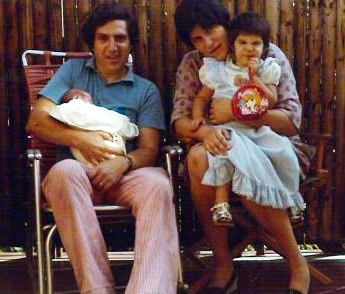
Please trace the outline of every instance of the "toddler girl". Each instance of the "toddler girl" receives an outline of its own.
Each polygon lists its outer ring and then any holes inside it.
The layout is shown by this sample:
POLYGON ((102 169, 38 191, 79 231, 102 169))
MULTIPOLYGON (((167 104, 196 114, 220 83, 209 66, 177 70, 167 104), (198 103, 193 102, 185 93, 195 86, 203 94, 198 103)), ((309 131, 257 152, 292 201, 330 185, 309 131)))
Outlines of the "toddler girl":
POLYGON ((205 111, 211 100, 221 98, 232 99, 234 121, 213 127, 226 128, 231 134, 230 144, 231 148, 226 154, 215 156, 208 153, 209 167, 203 178, 202 184, 217 187, 215 205, 211 208, 213 222, 217 225, 232 225, 232 218, 229 205, 229 183, 232 182, 232 191, 238 195, 243 196, 260 204, 280 208, 296 207, 303 209, 304 203, 299 191, 299 166, 297 157, 288 138, 279 135, 264 125, 257 129, 250 126, 250 120, 254 121, 264 116, 267 109, 272 109, 277 101, 276 87, 279 82, 281 71, 280 67, 273 58, 264 59, 265 51, 269 47, 270 27, 266 20, 254 13, 249 12, 238 15, 230 24, 229 34, 230 50, 226 61, 219 61, 210 57, 204 58, 204 64, 200 69, 199 74, 203 87, 193 103, 193 119, 191 127, 194 132, 199 126, 206 123, 205 116, 205 111))

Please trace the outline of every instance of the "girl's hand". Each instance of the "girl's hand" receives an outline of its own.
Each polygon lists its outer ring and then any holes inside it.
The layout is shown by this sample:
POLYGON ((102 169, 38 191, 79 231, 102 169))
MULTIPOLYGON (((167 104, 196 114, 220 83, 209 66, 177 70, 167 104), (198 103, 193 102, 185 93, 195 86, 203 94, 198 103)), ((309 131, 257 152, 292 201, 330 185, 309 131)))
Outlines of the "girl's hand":
POLYGON ((198 130, 199 127, 206 124, 205 118, 201 117, 197 118, 194 118, 191 123, 191 129, 193 132, 197 130, 198 130))
POLYGON ((235 120, 233 115, 231 101, 228 99, 217 99, 213 101, 212 102, 210 106, 210 122, 213 124, 220 124, 235 120))
POLYGON ((209 128, 209 129, 206 133, 203 140, 203 145, 205 146, 206 150, 215 155, 222 155, 226 153, 230 148, 228 141, 230 139, 230 135, 228 131, 224 129, 218 128, 209 128))
POLYGON ((249 60, 248 64, 248 68, 249 78, 250 82, 253 83, 255 78, 256 76, 257 78, 258 72, 259 62, 260 62, 259 58, 255 57, 251 57, 249 60))

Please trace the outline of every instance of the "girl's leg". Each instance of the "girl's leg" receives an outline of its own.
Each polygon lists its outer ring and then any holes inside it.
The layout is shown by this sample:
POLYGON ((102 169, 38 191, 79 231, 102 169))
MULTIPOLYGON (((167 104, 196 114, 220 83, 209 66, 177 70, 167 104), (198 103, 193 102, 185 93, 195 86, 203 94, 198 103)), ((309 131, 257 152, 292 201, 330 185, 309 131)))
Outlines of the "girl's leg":
POLYGON ((208 237, 214 254, 215 264, 214 274, 210 286, 215 287, 224 287, 232 274, 233 266, 229 253, 227 236, 228 228, 224 227, 215 226, 211 220, 210 209, 215 200, 215 188, 209 186, 201 185, 202 178, 208 167, 207 156, 205 148, 201 145, 197 145, 190 150, 188 156, 188 169, 190 182, 191 192, 193 199, 194 205, 197 211, 199 219, 202 224, 205 233, 208 237))
POLYGON ((216 190, 216 197, 215 204, 223 203, 224 202, 228 202, 229 200, 229 185, 223 185, 225 186, 217 187, 216 190))
POLYGON ((289 288, 292 289, 298 290, 302 293, 307 293, 309 287, 310 279, 308 266, 306 261, 300 252, 294 235, 288 215, 286 210, 281 210, 266 206, 261 206, 249 200, 243 199, 242 201, 252 216, 270 232, 278 243, 280 247, 284 252, 289 264, 291 274, 289 288))

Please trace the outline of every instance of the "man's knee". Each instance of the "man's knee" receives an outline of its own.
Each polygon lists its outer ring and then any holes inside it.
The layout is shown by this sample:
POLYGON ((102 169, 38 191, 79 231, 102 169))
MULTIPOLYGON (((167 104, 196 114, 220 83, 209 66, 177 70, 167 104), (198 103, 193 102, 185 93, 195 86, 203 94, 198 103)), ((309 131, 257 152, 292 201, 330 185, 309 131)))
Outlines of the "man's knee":
POLYGON ((144 178, 142 190, 152 201, 155 197, 154 201, 162 201, 166 200, 171 201, 173 194, 172 186, 169 178, 166 172, 161 168, 150 168, 146 169, 141 169, 144 178))
POLYGON ((85 177, 86 173, 82 165, 78 161, 71 159, 67 159, 59 162, 52 166, 45 178, 42 184, 43 190, 47 197, 47 194, 54 194, 56 193, 50 193, 59 189, 63 189, 72 186, 80 180, 85 177))

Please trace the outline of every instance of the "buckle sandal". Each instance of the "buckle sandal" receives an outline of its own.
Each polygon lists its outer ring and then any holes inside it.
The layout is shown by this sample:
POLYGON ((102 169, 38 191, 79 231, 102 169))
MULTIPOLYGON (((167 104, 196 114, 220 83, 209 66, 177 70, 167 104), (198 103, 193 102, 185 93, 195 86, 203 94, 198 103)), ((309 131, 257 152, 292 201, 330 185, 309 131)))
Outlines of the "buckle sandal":
POLYGON ((229 206, 228 202, 221 202, 221 203, 214 205, 211 209, 212 215, 212 219, 215 225, 220 226, 226 226, 230 227, 233 226, 232 216, 230 212, 230 204, 229 206))

